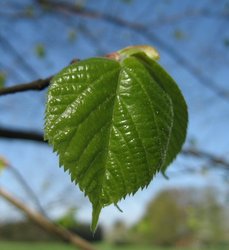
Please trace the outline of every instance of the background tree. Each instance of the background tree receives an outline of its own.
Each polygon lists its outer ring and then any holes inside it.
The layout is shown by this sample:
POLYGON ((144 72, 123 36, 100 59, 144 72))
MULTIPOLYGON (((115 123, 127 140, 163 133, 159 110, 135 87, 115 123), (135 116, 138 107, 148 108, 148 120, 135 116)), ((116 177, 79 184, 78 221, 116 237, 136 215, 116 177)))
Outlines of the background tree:
POLYGON ((153 244, 169 246, 174 245, 182 245, 186 246, 191 245, 216 245, 228 241, 227 232, 227 228, 224 222, 227 219, 226 214, 226 204, 221 204, 217 196, 217 192, 213 187, 201 188, 203 189, 190 188, 181 190, 175 189, 162 190, 149 204, 142 219, 135 225, 132 232, 139 233, 142 239, 145 239, 153 244))

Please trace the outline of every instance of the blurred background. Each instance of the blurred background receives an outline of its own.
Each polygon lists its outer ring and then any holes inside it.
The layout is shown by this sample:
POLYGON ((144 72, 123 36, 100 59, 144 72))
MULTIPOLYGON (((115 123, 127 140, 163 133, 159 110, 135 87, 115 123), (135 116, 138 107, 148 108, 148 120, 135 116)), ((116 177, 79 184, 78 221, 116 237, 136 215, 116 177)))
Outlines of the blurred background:
MULTIPOLYGON (((119 204, 123 214, 115 206, 109 206, 102 211, 99 227, 94 237, 89 228, 91 217, 91 206, 88 201, 75 185, 71 183, 70 178, 59 165, 57 156, 47 144, 42 142, 44 115, 47 88, 41 91, 30 91, 0 96, 0 189, 9 192, 11 196, 54 222, 77 233, 86 239, 97 241, 98 249, 171 249, 179 248, 186 249, 229 249, 229 84, 229 0, 202 0, 198 1, 180 0, 97 0, 0 0, 0 90, 12 86, 50 77, 69 64, 72 60, 104 55, 130 45, 147 44, 155 47, 160 53, 160 63, 176 80, 184 95, 189 108, 189 123, 187 139, 182 151, 167 171, 168 180, 159 173, 146 190, 137 192, 134 197, 128 197, 119 204)), ((50 234, 30 222, 24 214, 11 203, 7 202, 0 192, 0 250, 28 249, 31 242, 40 242, 38 249, 48 249, 54 246, 61 249, 74 249, 67 245, 62 245, 61 239, 50 234)))

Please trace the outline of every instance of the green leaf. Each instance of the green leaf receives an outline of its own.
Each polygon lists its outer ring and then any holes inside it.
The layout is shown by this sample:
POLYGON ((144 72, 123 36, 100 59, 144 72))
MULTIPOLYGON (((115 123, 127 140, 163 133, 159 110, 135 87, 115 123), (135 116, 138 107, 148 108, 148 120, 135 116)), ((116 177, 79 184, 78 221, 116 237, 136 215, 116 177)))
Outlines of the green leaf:
POLYGON ((0 173, 8 166, 8 162, 7 161, 4 157, 0 156, 0 173))
POLYGON ((45 137, 59 155, 60 165, 63 165, 65 170, 69 171, 71 178, 89 198, 93 207, 92 230, 95 230, 101 209, 110 204, 116 204, 128 194, 133 194, 140 188, 146 187, 150 182, 156 173, 160 171, 164 172, 166 168, 179 152, 185 139, 187 124, 187 108, 181 92, 172 78, 147 53, 138 49, 135 53, 124 52, 120 53, 119 60, 104 58, 92 58, 70 65, 54 77, 48 93, 45 122, 45 137))
POLYGON ((178 40, 184 40, 186 37, 186 35, 184 31, 177 29, 175 29, 173 33, 174 38, 178 40))
POLYGON ((68 31, 68 41, 71 42, 75 42, 75 41, 77 38, 77 31, 73 29, 72 29, 68 31))
POLYGON ((188 113, 186 103, 181 92, 179 88, 175 82, 167 72, 158 64, 153 60, 141 54, 136 55, 147 68, 151 75, 155 80, 168 95, 170 99, 173 115, 173 121, 167 146, 166 155, 166 159, 162 168, 163 173, 165 171, 167 166, 172 162, 181 149, 186 137, 186 133, 188 120, 188 113))
POLYGON ((25 8, 25 13, 26 17, 30 17, 30 18, 34 17, 35 11, 35 10, 34 6, 30 5, 25 8))
POLYGON ((5 86, 6 78, 6 73, 2 71, 0 71, 0 88, 3 88, 5 86))
POLYGON ((42 43, 38 43, 40 44, 37 44, 35 48, 35 52, 38 58, 42 59, 45 58, 46 54, 46 50, 44 45, 42 43))

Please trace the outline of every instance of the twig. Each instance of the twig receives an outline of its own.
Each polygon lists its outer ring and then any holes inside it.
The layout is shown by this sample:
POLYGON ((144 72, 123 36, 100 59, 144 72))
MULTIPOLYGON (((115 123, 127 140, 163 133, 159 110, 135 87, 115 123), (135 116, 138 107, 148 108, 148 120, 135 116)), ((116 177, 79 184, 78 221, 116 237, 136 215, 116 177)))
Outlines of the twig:
POLYGON ((198 68, 189 60, 187 59, 172 46, 171 46, 166 42, 159 38, 155 33, 147 31, 141 31, 140 29, 139 33, 146 38, 155 42, 160 45, 161 48, 166 52, 171 55, 178 64, 183 65, 192 76, 198 80, 200 84, 212 91, 218 96, 221 98, 225 99, 227 102, 229 99, 229 92, 226 90, 221 88, 207 75, 202 74, 198 68))
MULTIPOLYGON (((217 156, 205 151, 191 147, 184 149, 180 153, 186 156, 190 156, 198 158, 204 158, 210 161, 212 164, 221 165, 225 167, 225 169, 229 170, 229 162, 221 157, 217 156)), ((0 137, 6 138, 17 139, 30 140, 39 142, 46 143, 43 138, 43 134, 42 133, 34 132, 30 132, 17 130, 13 130, 2 128, 0 128, 0 137)))
POLYGON ((76 14, 87 18, 98 19, 114 24, 120 26, 127 26, 130 28, 134 28, 136 29, 141 28, 144 26, 142 24, 130 22, 121 18, 117 16, 113 16, 109 14, 100 12, 97 11, 89 8, 78 6, 74 4, 68 3, 65 1, 60 2, 62 1, 43 0, 37 0, 38 3, 46 8, 52 9, 63 12, 74 13, 76 14))
POLYGON ((90 243, 78 236, 72 233, 64 228, 54 224, 47 219, 39 213, 32 210, 23 203, 14 197, 12 195, 2 188, 0 188, 0 196, 1 196, 5 199, 23 212, 26 216, 48 232, 56 235, 60 237, 65 240, 69 241, 70 242, 77 247, 78 247, 83 250, 95 250, 95 249, 90 243))
MULTIPOLYGON (((0 96, 3 95, 11 94, 21 92, 33 90, 39 91, 44 89, 49 86, 50 82, 53 77, 54 76, 49 76, 49 77, 42 79, 38 79, 34 81, 26 83, 18 84, 13 86, 2 88, 0 90, 0 96)), ((74 59, 69 63, 72 64, 76 63, 80 61, 79 59, 74 59)))
POLYGON ((50 83, 50 81, 52 78, 52 76, 44 79, 40 79, 27 83, 20 84, 13 86, 8 87, 0 89, 0 96, 14 93, 26 91, 33 90, 38 90, 38 91, 42 90, 47 87, 50 83))
POLYGON ((24 68, 24 70, 30 74, 34 77, 38 78, 39 77, 39 73, 31 66, 31 64, 27 62, 26 57, 22 56, 17 50, 6 37, 1 34, 0 35, 0 43, 3 47, 3 49, 9 51, 9 53, 13 54, 17 60, 19 63, 20 61, 20 66, 24 68))
POLYGON ((193 148, 186 148, 188 149, 183 149, 182 152, 183 155, 192 156, 198 158, 205 158, 209 160, 212 164, 221 165, 225 167, 225 168, 229 170, 229 162, 224 159, 223 158, 201 150, 193 148))
POLYGON ((11 171, 14 176, 24 189, 25 191, 28 195, 33 201, 37 207, 39 211, 43 216, 47 218, 46 212, 45 211, 41 204, 39 199, 33 190, 30 186, 26 181, 25 179, 17 169, 18 168, 16 168, 10 164, 8 164, 8 168, 7 169, 11 171))
MULTIPOLYGON (((79 6, 65 1, 42 0, 36 0, 40 5, 52 9, 63 12, 74 13, 80 16, 93 19, 99 19, 119 26, 123 26, 135 29, 145 29, 145 25, 138 22, 134 22, 126 20, 121 17, 106 13, 86 7, 79 6)), ((184 18, 191 17, 196 17, 200 16, 216 18, 222 18, 227 20, 229 18, 229 14, 225 12, 211 12, 206 9, 190 9, 192 10, 185 11, 176 15, 170 16, 166 18, 164 17, 154 21, 149 24, 151 28, 155 28, 161 25, 170 23, 176 21, 178 21, 184 18)))
MULTIPOLYGON (((198 68, 191 63, 180 53, 166 42, 162 40, 157 36, 151 32, 150 33, 150 28, 152 28, 152 24, 147 26, 137 22, 131 22, 127 20, 105 13, 99 12, 95 10, 84 7, 83 8, 76 5, 64 2, 56 2, 49 0, 37 0, 38 3, 46 7, 52 8, 58 11, 71 13, 83 16, 88 18, 99 19, 104 21, 115 25, 121 27, 125 27, 138 33, 142 35, 152 41, 157 43, 165 51, 173 57, 175 61, 182 65, 194 76, 199 80, 199 83, 210 89, 220 97, 228 101, 229 99, 229 93, 223 89, 219 88, 219 86, 206 75, 205 75, 198 70, 198 68)), ((45 82, 46 79, 42 80, 37 80, 33 82, 2 89, 0 91, 0 95, 3 95, 22 91, 31 90, 41 90, 48 86, 49 82, 45 82), (42 85, 44 82, 44 87, 39 87, 40 83, 42 85)), ((197 12, 190 12, 194 15, 201 13, 204 15, 211 16, 211 13, 206 10, 204 10, 197 12)), ((228 18, 228 15, 225 16, 228 18)))
MULTIPOLYGON (((123 28, 124 27, 129 29, 140 34, 149 40, 153 42, 158 44, 164 51, 173 57, 175 61, 181 65, 197 79, 199 83, 203 85, 212 91, 218 96, 228 101, 229 99, 229 92, 221 88, 210 78, 206 75, 200 72, 198 68, 194 65, 172 46, 168 43, 161 39, 151 31, 153 24, 149 24, 148 26, 142 24, 138 22, 131 22, 120 17, 115 16, 88 8, 84 7, 80 7, 76 5, 69 3, 58 1, 58 2, 50 0, 37 0, 38 3, 42 5, 63 13, 70 13, 82 16, 87 18, 96 19, 102 20, 106 22, 123 28)), ((203 10, 198 13, 194 12, 191 14, 196 15, 201 13, 205 16, 209 16, 214 15, 206 10, 203 10)), ((228 18, 229 16, 227 14, 223 17, 228 18)))
POLYGON ((21 139, 34 141, 41 142, 45 142, 43 136, 43 134, 41 133, 36 132, 32 131, 28 131, 18 130, 14 129, 0 128, 0 137, 10 139, 21 139))

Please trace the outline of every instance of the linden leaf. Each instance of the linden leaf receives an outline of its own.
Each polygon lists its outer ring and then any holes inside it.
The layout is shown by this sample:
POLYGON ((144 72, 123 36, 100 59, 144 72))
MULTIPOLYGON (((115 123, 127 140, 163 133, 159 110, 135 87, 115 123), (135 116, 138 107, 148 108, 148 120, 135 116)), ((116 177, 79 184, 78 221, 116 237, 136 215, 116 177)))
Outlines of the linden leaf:
POLYGON ((40 44, 37 44, 35 48, 35 52, 38 58, 42 59, 45 58, 46 54, 46 50, 44 45, 42 43, 38 43, 40 44))
POLYGON ((6 159, 4 157, 0 156, 0 174, 6 167, 7 169, 8 163, 6 159))
POLYGON ((142 49, 138 46, 135 50, 131 47, 132 52, 124 50, 119 51, 119 60, 117 60, 117 52, 115 59, 101 58, 92 58, 70 65, 54 77, 49 88, 46 108, 45 131, 45 137, 59 155, 59 160, 64 169, 69 171, 71 178, 89 198, 93 207, 92 230, 95 230, 101 209, 110 204, 116 204, 128 194, 133 194, 140 188, 146 187, 150 182, 155 174, 160 171, 164 172, 166 168, 179 152, 186 136, 187 120, 187 108, 180 90, 172 79, 154 60, 154 50, 146 50, 146 46, 142 49))
POLYGON ((5 86, 6 78, 6 73, 2 71, 0 71, 0 89, 4 87, 5 86))

